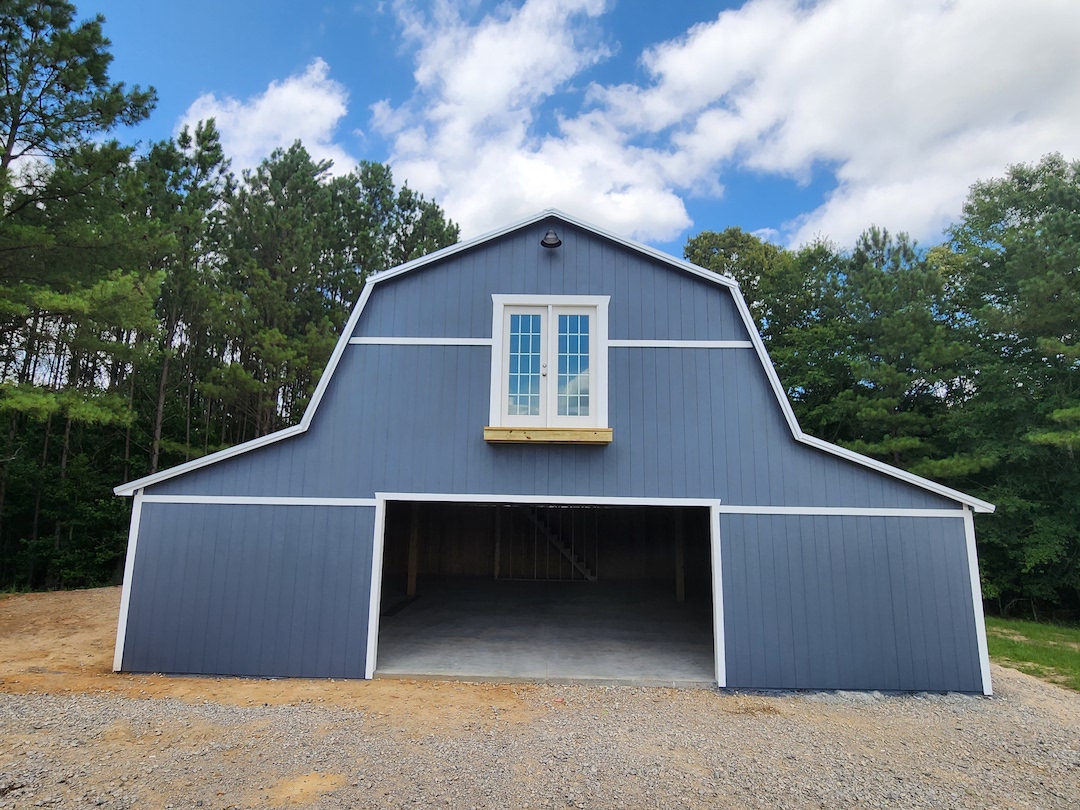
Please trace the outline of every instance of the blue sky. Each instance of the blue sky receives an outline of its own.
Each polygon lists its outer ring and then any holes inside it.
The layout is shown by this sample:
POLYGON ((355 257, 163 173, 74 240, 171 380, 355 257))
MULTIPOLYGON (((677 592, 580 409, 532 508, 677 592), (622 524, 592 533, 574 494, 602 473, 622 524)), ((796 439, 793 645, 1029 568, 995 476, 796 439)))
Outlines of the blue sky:
POLYGON ((347 172, 358 159, 392 163, 396 177, 437 200, 470 237, 550 206, 678 254, 689 234, 736 225, 794 246, 821 235, 847 246, 870 223, 909 232, 928 245, 958 216, 970 183, 1054 151, 1080 157, 1080 3, 1070 0, 756 0, 728 3, 627 0, 444 0, 435 4, 393 0, 311 3, 189 0, 186 4, 91 0, 77 4, 80 18, 101 12, 114 55, 112 78, 158 89, 159 104, 151 119, 129 135, 145 142, 172 136, 183 122, 214 115, 235 168, 251 167, 275 148, 300 138, 313 154, 347 172))

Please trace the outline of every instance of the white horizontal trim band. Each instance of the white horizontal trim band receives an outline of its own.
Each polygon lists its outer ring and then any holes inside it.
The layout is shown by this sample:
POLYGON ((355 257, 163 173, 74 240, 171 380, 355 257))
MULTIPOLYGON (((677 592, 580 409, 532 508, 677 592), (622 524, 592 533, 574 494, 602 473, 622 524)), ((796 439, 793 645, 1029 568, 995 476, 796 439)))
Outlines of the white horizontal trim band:
POLYGON ((355 345, 404 345, 457 346, 492 346, 492 338, 465 338, 443 337, 352 337, 348 343, 355 345))
POLYGON ((719 505, 719 499, 690 498, 653 498, 547 495, 485 494, 454 494, 420 493, 376 492, 376 498, 381 501, 427 502, 497 504, 525 504, 548 505, 560 504, 593 506, 610 505, 643 506, 698 506, 709 507, 719 505))
POLYGON ((377 505, 376 498, 357 498, 262 496, 207 495, 181 495, 143 495, 143 503, 192 504, 255 505, 292 506, 373 507, 377 505))
POLYGON ((613 339, 608 341, 609 347, 652 348, 731 349, 750 349, 754 347, 752 341, 722 340, 624 340, 613 339))
POLYGON ((933 509, 866 507, 841 507, 721 505, 718 508, 721 513, 736 514, 767 515, 836 516, 877 516, 900 517, 946 518, 964 518, 965 509, 933 509))

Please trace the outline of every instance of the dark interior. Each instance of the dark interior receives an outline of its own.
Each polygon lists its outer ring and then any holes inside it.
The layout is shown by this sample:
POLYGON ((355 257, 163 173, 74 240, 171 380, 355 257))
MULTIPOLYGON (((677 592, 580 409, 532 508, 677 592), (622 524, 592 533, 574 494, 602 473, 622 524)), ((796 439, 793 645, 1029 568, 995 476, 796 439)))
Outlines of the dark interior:
POLYGON ((419 503, 390 503, 386 514, 379 649, 377 673, 388 674, 630 680, 648 682, 712 680, 712 584, 708 509, 701 507, 555 506, 419 503))

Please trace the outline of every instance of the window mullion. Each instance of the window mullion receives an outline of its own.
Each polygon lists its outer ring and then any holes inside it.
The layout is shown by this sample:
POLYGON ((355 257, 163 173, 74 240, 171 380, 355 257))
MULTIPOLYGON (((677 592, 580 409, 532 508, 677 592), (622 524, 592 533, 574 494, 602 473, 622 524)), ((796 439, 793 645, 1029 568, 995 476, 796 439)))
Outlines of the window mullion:
POLYGON ((547 375, 545 379, 545 423, 550 426, 557 414, 557 394, 558 386, 557 371, 558 357, 557 328, 557 317, 554 311, 554 306, 549 304, 547 308, 547 314, 546 333, 544 339, 546 350, 546 357, 544 361, 547 365, 547 375))

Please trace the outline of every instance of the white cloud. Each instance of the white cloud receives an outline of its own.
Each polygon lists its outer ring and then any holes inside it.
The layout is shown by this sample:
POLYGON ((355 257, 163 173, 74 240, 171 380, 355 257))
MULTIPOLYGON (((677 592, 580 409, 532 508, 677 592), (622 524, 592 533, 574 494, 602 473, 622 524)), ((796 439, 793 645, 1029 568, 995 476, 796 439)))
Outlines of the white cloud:
MULTIPOLYGON (((390 139, 395 176, 439 200, 469 235, 552 204, 637 238, 667 241, 691 224, 682 199, 688 194, 721 194, 723 173, 733 167, 805 180, 817 172, 832 172, 838 185, 821 206, 782 226, 786 239, 797 244, 820 233, 847 244, 871 222, 933 240, 957 214, 970 182, 1001 174, 1009 162, 1034 161, 1050 150, 1080 156, 1080 52, 1073 39, 1080 26, 1080 3, 1063 0, 848 0, 752 0, 649 50, 640 59, 649 80, 641 84, 589 85, 583 94, 572 84, 611 52, 597 19, 605 10, 604 0, 527 0, 518 7, 504 6, 474 23, 465 18, 472 6, 442 0, 427 14, 402 1, 395 8, 408 42, 416 49, 415 94, 399 107, 383 102, 373 107, 373 127, 390 139), (539 106, 550 99, 570 109, 546 135, 537 119, 539 106)), ((698 223, 698 227, 722 227, 727 223, 698 223)))
POLYGON ((474 25, 465 20, 463 8, 444 0, 428 15, 403 2, 396 9, 409 42, 416 43, 416 95, 397 109, 385 101, 373 106, 372 126, 391 140, 395 177, 437 199, 470 236, 549 206, 565 208, 625 233, 653 239, 673 237, 690 223, 681 199, 665 180, 657 155, 647 150, 614 148, 623 135, 602 115, 588 113, 558 120, 557 129, 546 136, 535 131, 538 105, 561 92, 576 106, 582 96, 570 86, 571 80, 610 54, 602 34, 592 22, 605 10, 605 0, 527 0, 518 8, 503 6, 474 25))
POLYGON ((334 161, 333 173, 347 173, 358 161, 335 140, 338 125, 347 113, 348 92, 343 85, 329 78, 329 65, 317 57, 303 72, 280 81, 272 81, 263 93, 242 101, 229 97, 220 99, 213 94, 205 94, 197 98, 181 118, 178 127, 214 117, 220 132, 224 151, 232 159, 234 168, 252 168, 269 156, 273 149, 288 146, 299 139, 314 159, 334 161))

